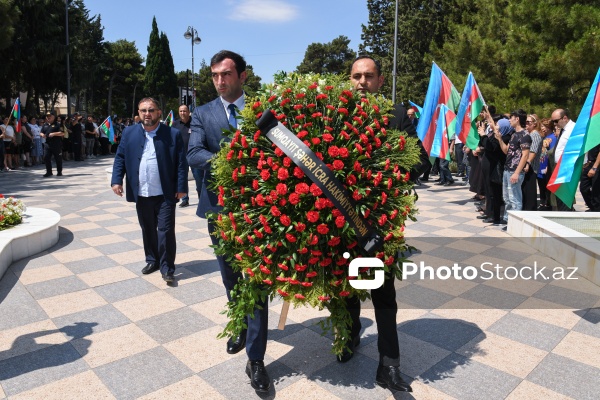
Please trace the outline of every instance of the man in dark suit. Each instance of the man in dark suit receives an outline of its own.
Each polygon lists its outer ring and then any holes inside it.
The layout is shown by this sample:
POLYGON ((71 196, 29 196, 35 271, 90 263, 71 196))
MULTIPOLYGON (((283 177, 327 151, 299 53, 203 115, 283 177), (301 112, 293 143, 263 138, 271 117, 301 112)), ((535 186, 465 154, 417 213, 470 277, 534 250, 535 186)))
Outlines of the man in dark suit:
MULTIPOLYGON (((378 333, 378 348, 380 359, 376 375, 376 381, 380 386, 399 391, 411 392, 412 388, 402 379, 399 367, 399 349, 396 320, 397 308, 394 280, 394 274, 389 274, 386 278, 383 286, 370 292, 375 312, 375 316, 378 333)), ((379 62, 368 56, 360 56, 354 62, 351 70, 350 79, 356 91, 363 93, 377 93, 383 84, 384 80, 379 62)), ((337 357, 339 362, 348 362, 352 357, 356 347, 360 344, 360 336, 361 324, 359 319, 361 306, 358 297, 349 297, 346 303, 352 319, 351 332, 351 338, 348 338, 348 346, 350 350, 337 357)), ((416 137, 416 131, 403 106, 395 105, 389 126, 394 129, 405 131, 409 134, 416 137)), ((419 176, 421 172, 417 169, 415 178, 419 176)))
POLYGON ((187 166, 183 141, 179 131, 160 123, 161 110, 157 101, 152 98, 144 98, 138 103, 139 114, 143 123, 132 125, 124 130, 115 157, 111 182, 113 192, 122 198, 123 192, 123 179, 126 175, 126 199, 130 202, 135 202, 138 218, 142 231, 144 250, 147 264, 142 270, 142 274, 148 274, 160 269, 163 279, 169 284, 174 282, 176 246, 175 229, 175 207, 180 198, 186 195, 188 189, 187 178, 187 166))
MULTIPOLYGON (((187 157, 190 167, 204 169, 204 180, 196 214, 201 218, 206 218, 207 211, 220 212, 222 208, 218 205, 217 194, 209 189, 211 178, 211 160, 221 148, 221 140, 230 140, 221 134, 224 129, 237 128, 238 122, 235 118, 246 104, 242 87, 246 79, 246 61, 239 55, 231 51, 223 50, 213 56, 210 63, 213 83, 219 95, 216 99, 194 110, 191 125, 191 133, 187 157)), ((264 366, 264 356, 266 349, 268 325, 268 311, 266 303, 257 303, 262 309, 255 309, 253 318, 247 317, 248 329, 236 338, 231 338, 227 344, 227 353, 234 354, 245 348, 249 359, 246 366, 246 373, 250 378, 252 387, 258 392, 267 392, 270 387, 270 379, 264 366)), ((231 300, 231 292, 238 280, 243 279, 241 272, 234 272, 230 264, 221 255, 217 257, 228 299, 231 300)), ((211 220, 208 220, 208 228, 213 244, 218 244, 218 240, 214 235, 215 227, 211 220)))

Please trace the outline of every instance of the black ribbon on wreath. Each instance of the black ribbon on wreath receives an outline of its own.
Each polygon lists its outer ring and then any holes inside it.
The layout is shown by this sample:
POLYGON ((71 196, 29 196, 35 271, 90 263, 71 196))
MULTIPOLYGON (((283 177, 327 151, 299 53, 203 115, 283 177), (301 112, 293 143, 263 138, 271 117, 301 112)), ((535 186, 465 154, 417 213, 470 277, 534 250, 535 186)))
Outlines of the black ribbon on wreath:
POLYGON ((311 149, 307 146, 292 132, 276 119, 270 109, 264 111, 261 117, 255 122, 264 135, 278 147, 316 184, 343 215, 350 226, 356 232, 358 240, 363 250, 370 256, 374 255, 383 245, 383 238, 372 230, 370 225, 356 210, 356 205, 350 193, 336 177, 332 171, 321 161, 311 149))

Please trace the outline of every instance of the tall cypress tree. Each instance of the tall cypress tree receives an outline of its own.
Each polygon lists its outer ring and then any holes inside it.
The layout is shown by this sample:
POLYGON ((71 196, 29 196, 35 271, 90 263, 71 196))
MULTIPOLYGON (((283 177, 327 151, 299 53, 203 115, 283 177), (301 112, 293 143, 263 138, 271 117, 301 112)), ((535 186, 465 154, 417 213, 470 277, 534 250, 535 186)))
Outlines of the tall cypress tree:
POLYGON ((162 54, 163 49, 155 16, 152 22, 152 28, 147 48, 146 67, 144 81, 144 89, 146 93, 146 96, 150 96, 159 97, 160 92, 159 87, 159 82, 161 81, 163 58, 162 54))

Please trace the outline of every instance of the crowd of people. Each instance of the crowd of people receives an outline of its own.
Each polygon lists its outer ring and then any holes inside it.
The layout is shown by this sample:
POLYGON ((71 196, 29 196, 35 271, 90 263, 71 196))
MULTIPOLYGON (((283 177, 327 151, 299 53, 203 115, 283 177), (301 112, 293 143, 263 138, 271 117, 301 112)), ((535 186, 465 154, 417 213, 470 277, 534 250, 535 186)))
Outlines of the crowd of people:
POLYGON ((42 164, 46 164, 47 172, 44 176, 52 176, 51 169, 48 165, 54 155, 58 176, 62 173, 62 161, 82 161, 104 155, 114 154, 123 130, 128 126, 138 122, 139 118, 133 119, 116 118, 113 124, 115 136, 114 143, 110 143, 106 133, 98 127, 104 119, 97 118, 92 115, 83 116, 76 112, 70 117, 58 115, 53 111, 49 111, 43 116, 21 116, 20 129, 17 129, 18 122, 14 118, 4 117, 0 126, 0 172, 7 172, 42 164))
MULTIPOLYGON (((475 149, 469 149, 456 137, 450 139, 450 152, 456 162, 457 174, 474 194, 477 210, 482 214, 476 217, 484 222, 507 228, 508 210, 539 211, 573 211, 573 207, 566 204, 547 188, 547 184, 565 148, 575 124, 570 118, 569 112, 564 109, 557 109, 548 117, 542 118, 535 114, 529 114, 520 108, 507 114, 497 114, 494 106, 481 112, 481 121, 477 122, 479 142, 475 149)), ((585 155, 580 181, 580 191, 588 211, 600 212, 600 182, 598 170, 600 162, 599 145, 588 151, 585 155)), ((449 186, 455 183, 447 160, 437 158, 430 169, 419 180, 428 182, 430 174, 438 175, 437 185, 449 186)))

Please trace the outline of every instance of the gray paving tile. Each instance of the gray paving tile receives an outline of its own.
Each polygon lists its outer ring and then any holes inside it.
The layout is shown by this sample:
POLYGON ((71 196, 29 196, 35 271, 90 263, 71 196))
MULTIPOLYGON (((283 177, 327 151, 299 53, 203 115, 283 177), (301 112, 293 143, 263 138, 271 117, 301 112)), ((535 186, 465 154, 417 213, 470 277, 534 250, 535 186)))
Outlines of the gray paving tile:
POLYGON ((72 262, 68 262, 63 264, 65 266, 75 274, 78 274, 95 271, 116 266, 120 265, 111 259, 107 257, 95 257, 89 259, 76 261, 72 262))
MULTIPOLYGON (((454 262, 461 264, 460 263, 472 257, 473 255, 472 253, 461 250, 463 249, 458 249, 450 247, 439 247, 427 252, 427 255, 430 256, 437 257, 444 260, 448 260, 447 264, 450 268, 454 262)), ((434 268, 437 266, 433 266, 434 268)))
MULTIPOLYGON (((139 225, 136 220, 136 222, 125 221, 121 218, 118 218, 114 219, 105 220, 97 221, 93 222, 103 228, 107 228, 120 225, 133 223, 139 226, 139 225)), ((139 236, 141 239, 141 229, 140 227, 139 236)), ((109 231, 110 232, 111 231, 107 229, 107 231, 109 231)))
POLYGON ((305 328, 305 326, 301 324, 293 322, 290 318, 287 319, 285 326, 283 330, 278 329, 279 321, 280 314, 273 311, 269 309, 268 316, 268 339, 274 341, 280 341, 282 338, 295 333, 305 328))
POLYGON ((11 264, 9 268, 15 271, 21 271, 29 269, 33 269, 37 268, 44 267, 56 264, 56 259, 50 255, 49 251, 44 251, 33 256, 19 260, 11 264))
POLYGON ((52 320, 58 328, 73 339, 78 339, 91 334, 108 330, 129 324, 130 320, 110 304, 60 317, 54 318, 52 320))
POLYGON ((220 285, 219 285, 207 279, 166 289, 165 292, 187 305, 192 305, 207 300, 224 295, 226 290, 220 285))
POLYGON ((197 227, 193 230, 191 230, 183 232, 179 232, 176 234, 178 243, 185 241, 196 240, 205 238, 209 237, 208 233, 199 232, 197 227))
POLYGON ((46 298, 87 289, 90 287, 88 285, 76 276, 72 275, 62 278, 60 278, 42 282, 26 285, 26 288, 34 299, 38 300, 46 298))
POLYGON ((120 242, 103 245, 94 246, 96 250, 100 251, 103 255, 110 255, 125 252, 138 250, 143 247, 130 241, 124 240, 120 242))
POLYGON ((515 309, 529 297, 523 295, 483 284, 480 284, 461 294, 459 297, 477 303, 490 307, 498 309, 515 309))
POLYGON ((528 318, 515 314, 509 313, 497 321, 486 330, 488 331, 531 346, 547 351, 551 351, 564 337, 568 333, 567 329, 528 318))
POLYGON ((514 263, 518 263, 530 256, 530 254, 513 250, 509 251, 505 248, 499 247, 492 247, 479 254, 490 258, 489 262, 493 262, 494 264, 499 260, 503 260, 510 261, 514 263))
POLYGON ((449 319, 441 318, 433 314, 429 314, 421 318, 402 323, 398 327, 398 331, 434 345, 443 349, 454 351, 461 347, 483 332, 477 325, 458 319, 449 319))
POLYGON ((292 350, 277 360, 286 365, 295 371, 308 376, 314 372, 332 363, 337 363, 335 356, 331 351, 331 340, 316 333, 309 329, 304 329, 295 333, 282 338, 278 342, 292 347, 292 350))
MULTIPOLYGON (((313 381, 326 390, 343 399, 386 399, 392 394, 389 390, 381 388, 375 382, 378 361, 358 353, 351 360, 344 364, 335 362, 309 375, 308 378, 313 381)), ((409 383, 412 381, 409 377, 403 376, 409 383)))
POLYGON ((454 298, 453 296, 418 285, 414 284, 410 284, 396 289, 396 297, 397 301, 414 306, 420 309, 436 309, 454 298))
POLYGON ((592 336, 600 339, 600 308, 595 308, 583 313, 582 318, 573 328, 572 330, 592 336))
POLYGON ((185 307, 136 322, 136 325, 156 341, 163 344, 211 327, 216 324, 188 307, 185 307))
POLYGON ((95 368, 94 371, 117 399, 133 399, 152 392, 193 375, 192 371, 164 348, 159 347, 95 368))
POLYGON ((80 373, 89 369, 86 363, 70 343, 52 346, 48 347, 2 361, 0 361, 0 381, 5 392, 9 396, 80 373))
POLYGON ((557 392, 573 398, 584 400, 594 400, 598 398, 598 382, 600 382, 600 370, 589 365, 583 364, 565 357, 551 353, 547 355, 537 367, 528 375, 527 380, 557 392))
POLYGON ((180 264, 176 264, 176 266, 180 266, 187 269, 193 273, 199 276, 203 276, 208 278, 214 276, 220 276, 220 270, 217 259, 213 260, 205 260, 188 262, 180 264))
MULTIPOLYGON (((82 239, 92 238, 97 237, 113 234, 113 232, 103 228, 97 228, 95 229, 78 231, 76 234, 77 238, 82 239)), ((77 220, 76 223, 74 219, 70 221, 74 221, 73 224, 80 223, 84 223, 87 221, 82 219, 83 220, 77 220)))
MULTIPOLYGON (((552 285, 546 285, 534 294, 533 297, 545 300, 554 303, 577 309, 585 309, 594 307, 600 300, 600 287, 598 287, 597 294, 595 295, 579 291, 552 285)), ((573 283, 573 288, 575 288, 577 284, 573 283)))
POLYGON ((495 369, 457 354, 453 353, 419 377, 429 385, 454 397, 467 400, 471 399, 476 400, 487 399, 485 400, 504 399, 518 386, 522 379, 495 369))
POLYGON ((5 330, 47 319, 48 316, 20 282, 15 282, 16 278, 11 271, 7 271, 1 282, 4 286, 0 288, 0 330, 5 330))
MULTIPOLYGON (((147 281, 143 279, 128 279, 126 280, 97 287, 94 290, 108 302, 112 303, 152 292, 159 290, 158 288, 147 281)), ((139 267, 137 272, 141 275, 139 267)))

